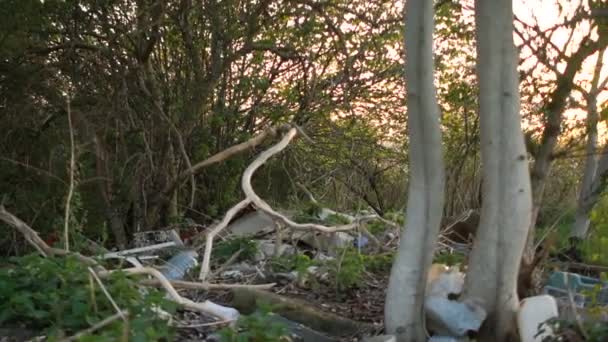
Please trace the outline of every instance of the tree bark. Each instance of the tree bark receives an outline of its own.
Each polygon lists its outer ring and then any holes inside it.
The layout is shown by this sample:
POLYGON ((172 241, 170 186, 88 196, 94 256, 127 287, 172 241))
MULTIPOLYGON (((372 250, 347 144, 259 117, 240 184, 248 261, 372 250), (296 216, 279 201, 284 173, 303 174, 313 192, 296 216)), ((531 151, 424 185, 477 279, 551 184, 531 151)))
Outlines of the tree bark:
POLYGON ((581 239, 586 238, 590 223, 590 214, 597 200, 597 196, 594 196, 594 191, 599 190, 593 188, 598 166, 598 157, 597 153, 598 147, 598 126, 599 114, 597 104, 597 98, 603 89, 608 78, 600 84, 600 76, 603 66, 603 59, 605 50, 601 50, 598 55, 593 76, 591 83, 591 88, 589 92, 584 94, 587 110, 587 137, 586 156, 585 163, 577 205, 574 224, 571 230, 570 236, 581 239))
POLYGON ((479 94, 481 135, 481 154, 483 166, 483 201, 479 226, 474 246, 470 256, 469 269, 466 282, 465 296, 469 298, 480 298, 489 315, 482 328, 480 341, 505 341, 515 336, 515 315, 519 302, 516 291, 518 272, 531 217, 532 203, 528 160, 521 125, 517 69, 518 58, 513 41, 513 16, 511 0, 499 0, 493 1, 475 0, 475 9, 477 48, 477 71, 480 90, 479 94))
POLYGON ((577 205, 574 224, 573 224, 570 236, 583 239, 587 234, 590 222, 590 213, 595 203, 592 199, 594 179, 597 171, 598 157, 596 153, 598 140, 597 131, 597 119, 598 115, 596 102, 593 100, 588 105, 588 111, 587 115, 588 125, 588 132, 585 163, 577 205))
POLYGON ((439 120, 439 111, 434 84, 433 43, 433 3, 425 0, 408 0, 405 5, 406 17, 405 45, 406 51, 406 71, 407 87, 410 172, 406 227, 402 232, 400 245, 390 275, 385 308, 385 327, 387 332, 396 335, 399 342, 426 340, 423 309, 426 280, 438 234, 443 210, 444 198, 444 168, 439 120))
POLYGON ((583 239, 587 237, 590 224, 590 216, 591 212, 598 201, 602 193, 606 186, 606 179, 608 176, 608 146, 606 146, 602 152, 601 158, 598 159, 596 154, 587 157, 588 160, 593 156, 594 162, 586 162, 594 164, 595 171, 592 178, 587 173, 587 169, 593 166, 586 165, 584 178, 578 202, 577 210, 574 224, 572 228, 570 236, 580 239, 583 239))
POLYGON ((581 68, 584 61, 600 49, 604 48, 608 42, 608 39, 601 39, 596 42, 591 41, 586 37, 581 43, 579 49, 568 59, 565 70, 561 75, 557 75, 557 85, 549 97, 549 102, 545 109, 545 127, 542 134, 540 147, 534 154, 534 163, 532 167, 531 174, 533 205, 532 215, 529 225, 528 236, 525 250, 522 262, 524 266, 533 264, 535 252, 534 247, 534 237, 535 227, 542 203, 547 177, 550 171, 554 150, 557 145, 563 119, 563 114, 566 108, 566 102, 574 86, 574 79, 581 68))

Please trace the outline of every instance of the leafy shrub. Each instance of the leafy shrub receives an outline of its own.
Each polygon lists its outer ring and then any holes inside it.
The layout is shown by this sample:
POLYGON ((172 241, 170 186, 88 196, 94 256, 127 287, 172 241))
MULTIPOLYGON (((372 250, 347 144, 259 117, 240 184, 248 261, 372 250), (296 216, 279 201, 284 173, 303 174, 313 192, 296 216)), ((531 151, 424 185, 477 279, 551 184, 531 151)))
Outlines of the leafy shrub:
MULTIPOLYGON (((565 336, 572 338, 577 335, 583 340, 595 342, 608 341, 608 325, 603 321, 608 313, 608 308, 600 300, 603 284, 597 284, 590 290, 585 290, 581 293, 592 300, 586 304, 586 319, 580 322, 570 321, 559 319, 553 319, 541 324, 539 328, 539 333, 549 327, 555 332, 555 336, 544 338, 542 342, 551 342, 564 341, 565 336), (584 339, 585 335, 588 338, 584 339)), ((604 283, 608 281, 608 275, 603 273, 599 276, 604 283)))
POLYGON ((608 196, 604 195, 599 200, 591 214, 591 225, 592 229, 590 233, 590 237, 583 242, 582 247, 583 259, 587 262, 597 264, 608 265, 608 196))
MULTIPOLYGON (((87 328, 103 319, 116 313, 114 308, 90 274, 86 266, 73 257, 43 258, 36 255, 29 255, 24 257, 10 259, 8 267, 0 269, 0 326, 14 326, 25 323, 25 327, 46 334, 52 342, 87 328)), ((118 340, 123 334, 124 328, 128 329, 130 341, 153 341, 171 338, 172 330, 165 322, 161 320, 156 312, 158 308, 172 314, 176 309, 174 304, 164 299, 164 293, 149 288, 145 294, 140 291, 134 282, 121 272, 114 272, 110 277, 104 279, 104 285, 118 306, 129 313, 127 326, 122 320, 118 320, 92 335, 82 339, 88 341, 99 341, 118 340)))
POLYGON ((403 212, 389 212, 385 214, 385 218, 391 221, 396 223, 400 226, 402 227, 405 223, 405 216, 403 212))
POLYGON ((240 317, 235 327, 226 327, 219 331, 222 342, 260 342, 291 341, 288 337, 288 331, 285 325, 272 319, 272 313, 269 307, 262 305, 258 311, 250 315, 240 317))
POLYGON ((444 264, 448 266, 462 265, 465 259, 465 255, 461 253, 442 253, 436 255, 433 262, 436 263, 444 264))
POLYGON ((351 223, 351 221, 346 217, 342 215, 338 214, 332 214, 322 221, 327 225, 343 225, 351 223))
POLYGON ((372 221, 367 224, 367 228, 370 233, 374 235, 377 235, 383 232, 388 228, 387 224, 379 220, 375 220, 373 221, 372 221))
POLYGON ((328 261, 330 279, 336 290, 342 290, 354 287, 358 287, 361 285, 363 276, 365 269, 365 257, 355 249, 351 247, 338 250, 338 258, 328 261))
POLYGON ((367 271, 374 273, 388 273, 391 269, 394 260, 395 254, 393 251, 388 253, 381 254, 375 255, 363 255, 364 264, 367 271))
POLYGON ((539 326, 539 334, 549 328, 554 332, 554 336, 548 336, 543 338, 542 342, 582 341, 595 342, 608 341, 608 323, 584 321, 580 324, 574 321, 570 321, 559 319, 551 319, 539 326))
POLYGON ((296 271, 299 273, 304 273, 309 267, 318 264, 308 256, 304 254, 300 253, 278 257, 273 257, 270 261, 270 267, 273 272, 285 272, 296 271))
POLYGON ((238 257, 236 261, 240 261, 249 260, 253 259, 258 249, 256 242, 246 237, 238 237, 218 242, 214 247, 212 251, 212 256, 215 261, 222 263, 226 261, 237 252, 240 250, 242 250, 238 257))
POLYGON ((303 208, 299 212, 294 215, 293 220, 298 223, 307 223, 314 222, 319 223, 320 221, 319 216, 322 209, 320 205, 310 201, 308 201, 303 204, 303 208))

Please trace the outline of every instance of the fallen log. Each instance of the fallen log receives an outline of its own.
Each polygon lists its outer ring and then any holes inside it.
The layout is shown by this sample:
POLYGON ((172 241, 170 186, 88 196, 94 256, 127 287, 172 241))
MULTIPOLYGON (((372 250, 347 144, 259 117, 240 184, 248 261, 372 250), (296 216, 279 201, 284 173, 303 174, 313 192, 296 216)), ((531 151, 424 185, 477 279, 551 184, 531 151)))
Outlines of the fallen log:
POLYGON ((378 328, 372 324, 359 322, 330 313, 322 311, 301 300, 286 297, 270 292, 247 288, 238 288, 232 290, 233 298, 231 305, 243 313, 252 313, 261 305, 271 305, 272 311, 290 320, 298 322, 311 328, 328 334, 334 336, 351 336, 355 335, 368 334, 378 328))

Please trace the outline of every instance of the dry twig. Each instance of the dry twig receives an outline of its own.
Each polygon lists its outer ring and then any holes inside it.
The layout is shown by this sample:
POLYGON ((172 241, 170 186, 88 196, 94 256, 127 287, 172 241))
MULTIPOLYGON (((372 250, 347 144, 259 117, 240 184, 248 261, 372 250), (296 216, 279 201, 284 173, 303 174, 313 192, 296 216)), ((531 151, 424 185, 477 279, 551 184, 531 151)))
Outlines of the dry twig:
MULTIPOLYGON (((233 314, 231 314, 224 310, 219 310, 219 306, 209 301, 206 301, 202 303, 195 302, 180 295, 175 289, 169 280, 159 271, 153 268, 147 267, 140 267, 136 268, 123 269, 122 271, 128 274, 136 275, 139 274, 145 274, 154 277, 158 282, 158 284, 164 288, 172 300, 186 309, 196 311, 203 312, 223 320, 234 320, 235 318, 233 314)), ((99 274, 102 276, 109 276, 113 271, 107 271, 99 274)))
POLYGON ((59 249, 48 246, 45 241, 40 238, 37 232, 20 219, 11 213, 7 211, 3 205, 0 205, 0 220, 13 227, 21 233, 24 237, 41 255, 45 256, 54 255, 59 256, 72 255, 79 259, 82 262, 99 270, 103 270, 103 267, 94 259, 75 252, 69 252, 62 249, 59 249))
POLYGON ((68 92, 67 103, 67 114, 69 131, 70 139, 70 152, 69 175, 69 183, 68 192, 66 200, 64 216, 64 249, 69 252, 69 224, 71 205, 71 200, 73 196, 74 188, 75 157, 75 151, 74 134, 72 121, 71 114, 70 99, 70 95, 68 92))
MULTIPOLYGON (((168 282, 175 288, 189 289, 200 290, 221 290, 243 288, 257 289, 261 290, 265 290, 273 288, 276 284, 275 283, 259 284, 213 284, 209 283, 193 282, 176 280, 172 280, 168 282)), ((162 286, 161 282, 157 280, 152 279, 150 280, 144 280, 140 281, 141 285, 154 286, 162 286)))
POLYGON ((73 341, 77 341, 81 338, 98 330, 107 326, 117 320, 128 315, 128 311, 121 311, 98 322, 92 326, 77 333, 72 336, 65 339, 65 342, 73 341))

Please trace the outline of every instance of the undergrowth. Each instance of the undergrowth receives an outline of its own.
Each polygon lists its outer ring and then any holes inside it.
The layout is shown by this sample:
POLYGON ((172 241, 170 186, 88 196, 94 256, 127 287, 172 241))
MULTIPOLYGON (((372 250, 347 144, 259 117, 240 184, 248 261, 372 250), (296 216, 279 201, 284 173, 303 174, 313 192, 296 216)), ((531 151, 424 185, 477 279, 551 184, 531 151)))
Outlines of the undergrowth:
POLYGON ((608 194, 601 197, 591 214, 591 228, 590 235, 582 244, 582 253, 585 262, 608 266, 608 194))
POLYGON ((221 263, 225 262, 237 252, 241 251, 235 261, 244 261, 253 259, 258 249, 257 243, 249 237, 237 237, 218 242, 213 248, 212 253, 212 259, 216 262, 221 263))
POLYGON ((292 341, 288 336, 289 332, 285 324, 272 319, 271 307, 264 305, 260 305, 258 311, 246 316, 241 316, 234 327, 225 327, 218 332, 222 342, 267 342, 292 341))
MULTIPOLYGON (((73 257, 45 258, 35 255, 28 255, 23 257, 9 259, 0 271, 0 326, 31 330, 47 336, 47 341, 57 341, 83 330, 116 313, 115 309, 85 265, 73 257)), ((112 298, 120 309, 128 311, 127 320, 118 319, 106 327, 80 339, 80 341, 112 341, 126 338, 130 341, 147 341, 170 340, 174 332, 156 312, 161 309, 170 314, 176 311, 175 304, 166 300, 164 293, 154 289, 139 289, 133 280, 129 279, 123 272, 118 271, 103 279, 103 284, 112 298)))

